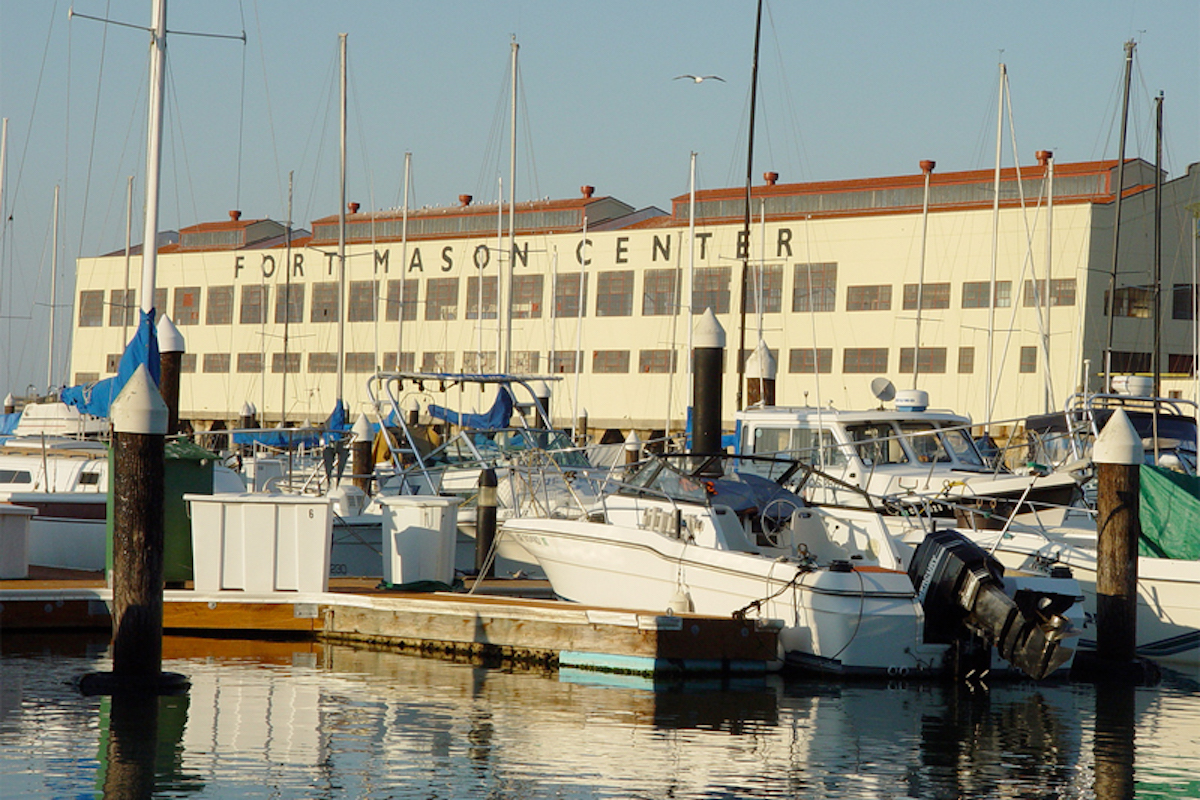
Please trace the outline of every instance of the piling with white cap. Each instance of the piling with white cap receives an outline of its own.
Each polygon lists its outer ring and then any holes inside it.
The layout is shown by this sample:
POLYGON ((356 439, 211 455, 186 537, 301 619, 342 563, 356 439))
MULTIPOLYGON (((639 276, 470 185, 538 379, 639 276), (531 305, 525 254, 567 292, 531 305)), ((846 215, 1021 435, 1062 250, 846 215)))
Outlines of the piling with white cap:
POLYGON ((178 328, 167 315, 162 315, 157 323, 156 330, 160 356, 160 391, 168 410, 168 427, 166 433, 172 435, 180 432, 179 419, 179 405, 183 354, 186 352, 185 340, 178 328))
POLYGON ((1104 662, 1129 663, 1136 657, 1137 569, 1137 546, 1140 535, 1140 466, 1145 459, 1142 442, 1124 409, 1119 408, 1114 411, 1095 442, 1092 456, 1097 472, 1097 526, 1098 540, 1096 598, 1097 609, 1096 656, 1104 662))
POLYGON ((721 451, 722 390, 724 353, 726 340, 725 331, 718 321, 712 309, 708 307, 693 330, 693 423, 692 452, 700 454, 713 454, 721 451))

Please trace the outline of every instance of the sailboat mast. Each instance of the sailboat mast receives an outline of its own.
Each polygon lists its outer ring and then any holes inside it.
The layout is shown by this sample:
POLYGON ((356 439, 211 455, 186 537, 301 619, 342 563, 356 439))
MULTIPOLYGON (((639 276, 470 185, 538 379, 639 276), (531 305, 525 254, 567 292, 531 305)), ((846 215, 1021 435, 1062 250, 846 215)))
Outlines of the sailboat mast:
POLYGON ((997 269, 999 213, 1004 97, 1006 82, 1006 65, 1002 62, 999 66, 999 81, 993 199, 992 237, 986 362, 985 417, 984 427, 985 437, 990 436, 990 427, 993 416, 993 386, 994 370, 993 361, 995 318, 995 310, 997 302, 997 269))
POLYGON ((519 45, 514 36, 511 43, 511 102, 509 180, 508 256, 506 274, 506 289, 503 297, 498 299, 502 301, 507 300, 502 305, 504 312, 504 344, 503 371, 508 374, 511 370, 512 328, 512 294, 515 247, 515 191, 518 79, 517 69, 519 45))
POLYGON ((689 252, 687 292, 687 308, 689 312, 686 325, 687 329, 687 353, 686 357, 688 362, 687 373, 690 377, 692 370, 691 360, 693 325, 690 318, 694 311, 692 306, 694 290, 695 252, 695 181, 696 159, 697 154, 693 150, 690 157, 689 202, 689 215, 688 232, 689 252))
POLYGON ((411 152, 406 152, 404 160, 404 184, 401 233, 401 265, 399 287, 399 299, 397 345, 396 370, 400 372, 403 368, 403 335, 405 308, 405 281, 408 268, 407 245, 411 152))
POLYGON ((1119 154, 1117 167, 1113 238, 1112 261, 1108 293, 1108 324, 1104 363, 1106 391, 1111 393, 1113 389, 1112 354, 1116 300, 1115 294, 1117 288, 1120 223, 1124 183, 1123 179, 1133 53, 1136 45, 1134 41, 1130 40, 1125 43, 1125 62, 1122 118, 1119 139, 1119 154))
POLYGON ((1161 91, 1155 101, 1156 121, 1156 150, 1155 173, 1154 212, 1153 269, 1154 324, 1152 357, 1153 389, 1155 398, 1161 396, 1161 329, 1162 325, 1161 294, 1161 277, 1162 173, 1163 95, 1161 91))
POLYGON ((924 178, 921 246, 919 260, 919 280, 917 288, 917 300, 915 334, 913 357, 913 390, 917 389, 919 377, 921 332, 927 236, 927 227, 931 174, 935 166, 935 162, 931 160, 921 160, 920 165, 924 178))
POLYGON ((157 232, 159 212, 159 203, 163 106, 162 97, 164 88, 166 45, 166 0, 153 0, 152 5, 153 22, 150 63, 150 85, 146 163, 145 218, 143 241, 140 309, 145 313, 152 312, 155 300, 157 259, 157 232))
POLYGON ((124 281, 122 287, 122 305, 121 309, 122 329, 122 343, 128 343, 128 335, 127 331, 130 306, 129 299, 130 288, 129 283, 131 261, 132 241, 133 184, 134 176, 130 175, 127 181, 127 197, 126 210, 127 218, 124 256, 125 262, 124 281))
POLYGON ((742 259, 739 298, 740 309, 739 318, 739 348, 736 358, 738 366, 736 397, 736 410, 742 410, 745 367, 745 337, 750 234, 753 154, 758 69, 762 11, 762 0, 758 0, 757 6, 752 68, 752 78, 749 119, 744 224, 742 238, 742 259))
POLYGON ((345 326, 342 319, 345 278, 346 210, 346 140, 347 130, 346 77, 346 52, 347 34, 343 33, 339 35, 340 47, 340 166, 339 189, 339 224, 337 257, 338 261, 337 321, 338 360, 336 374, 336 397, 340 409, 344 395, 345 326))
POLYGON ((49 350, 47 380, 48 395, 54 389, 54 370, 57 285, 58 262, 59 210, 59 188, 57 184, 54 189, 53 210, 53 232, 51 262, 50 296, 49 317, 49 350))
POLYGON ((285 230, 285 291, 283 307, 284 315, 283 350, 283 360, 281 376, 281 412, 280 428, 286 428, 287 392, 286 388, 288 369, 289 335, 289 327, 291 311, 291 280, 292 264, 291 239, 293 220, 293 200, 294 170, 289 172, 287 218, 285 230))

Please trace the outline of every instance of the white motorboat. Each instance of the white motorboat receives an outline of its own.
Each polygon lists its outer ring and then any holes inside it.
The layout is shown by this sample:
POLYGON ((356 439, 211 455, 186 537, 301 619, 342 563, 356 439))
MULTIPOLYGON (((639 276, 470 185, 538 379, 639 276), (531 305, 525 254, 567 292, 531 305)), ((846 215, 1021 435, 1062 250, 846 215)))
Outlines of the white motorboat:
POLYGON ((1065 644, 1072 627, 1065 615, 1079 593, 1073 581, 1027 588, 1047 603, 1023 603, 1021 612, 997 572, 980 551, 963 561, 969 542, 929 542, 908 561, 924 570, 912 576, 883 516, 868 508, 840 512, 806 505, 800 497, 782 488, 804 469, 795 462, 757 458, 655 456, 581 519, 517 518, 505 521, 500 538, 512 537, 541 564, 556 594, 568 600, 601 607, 742 616, 781 626, 781 656, 788 664, 816 671, 848 675, 936 675, 952 669, 956 645, 980 632, 1014 666, 1039 679, 1070 660, 1072 652, 1065 644), (941 628, 929 631, 925 622, 932 608, 941 628))

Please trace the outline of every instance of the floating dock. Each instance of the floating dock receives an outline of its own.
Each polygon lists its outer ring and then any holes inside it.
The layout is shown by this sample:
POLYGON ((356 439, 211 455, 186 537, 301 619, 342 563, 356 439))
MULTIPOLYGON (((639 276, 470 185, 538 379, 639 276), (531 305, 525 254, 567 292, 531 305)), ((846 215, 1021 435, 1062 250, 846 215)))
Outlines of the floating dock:
MULTIPOLYGON (((440 658, 643 675, 759 673, 778 667, 778 628, 757 621, 696 615, 592 608, 554 599, 546 582, 524 579, 489 579, 462 592, 404 592, 380 588, 376 579, 332 578, 327 593, 164 590, 164 633, 216 637, 308 639, 383 647, 440 658)), ((99 574, 31 569, 29 579, 0 580, 0 632, 111 630, 112 591, 99 574)))

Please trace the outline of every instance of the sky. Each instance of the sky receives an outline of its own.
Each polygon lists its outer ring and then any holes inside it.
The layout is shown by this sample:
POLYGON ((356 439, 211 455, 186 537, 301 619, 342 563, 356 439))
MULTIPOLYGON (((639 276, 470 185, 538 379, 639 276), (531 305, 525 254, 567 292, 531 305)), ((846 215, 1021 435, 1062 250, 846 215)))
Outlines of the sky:
MULTIPOLYGON (((168 69, 159 230, 224 219, 235 208, 246 218, 288 217, 288 175, 293 174, 292 218, 298 228, 338 211, 338 34, 347 33, 348 90, 347 198, 367 210, 399 207, 403 201, 405 153, 411 153, 409 202, 412 207, 453 205, 463 193, 487 203, 508 195, 511 41, 519 43, 516 199, 576 197, 584 184, 639 208, 666 208, 689 188, 689 154, 697 152, 697 189, 745 185, 755 0, 458 1, 172 0, 168 7, 168 69), (717 75, 724 81, 676 80, 682 74, 717 75)), ((919 174, 919 160, 934 159, 940 172, 994 167, 1000 65, 1007 67, 1009 109, 1004 111, 1003 164, 1033 164, 1037 150, 1052 150, 1058 163, 1117 157, 1125 41, 1135 41, 1126 155, 1155 160, 1153 97, 1164 96, 1164 165, 1170 179, 1200 159, 1200 7, 1197 0, 1080 0, 990 3, 919 0, 828 3, 770 0, 763 4, 753 175, 778 171, 781 183, 919 174)), ((127 182, 133 175, 135 214, 142 214, 150 5, 146 0, 72 0, 40 0, 0 0, 0 116, 9 119, 0 261, 0 393, 66 381, 74 259, 124 248, 127 182), (49 371, 54 186, 60 190, 53 372, 49 371), (124 23, 107 26, 82 15, 124 23)))

